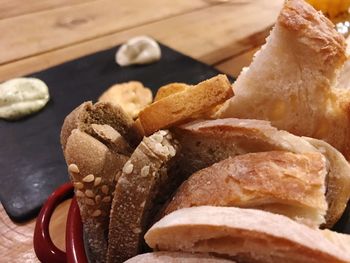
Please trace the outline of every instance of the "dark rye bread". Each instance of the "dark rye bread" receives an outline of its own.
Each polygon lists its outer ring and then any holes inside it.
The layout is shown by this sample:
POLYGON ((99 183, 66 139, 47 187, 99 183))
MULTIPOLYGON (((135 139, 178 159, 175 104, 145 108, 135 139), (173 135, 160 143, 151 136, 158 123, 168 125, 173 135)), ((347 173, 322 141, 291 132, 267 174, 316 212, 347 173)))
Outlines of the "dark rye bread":
POLYGON ((285 131, 279 130, 271 126, 270 122, 261 120, 255 120, 229 118, 222 119, 191 122, 172 129, 174 136, 179 142, 182 148, 178 157, 180 165, 176 168, 178 176, 186 179, 192 174, 197 171, 229 157, 248 153, 270 151, 287 151, 295 153, 316 152, 320 152, 324 154, 330 167, 326 178, 327 184, 326 198, 329 206, 326 217, 326 224, 322 227, 332 227, 343 213, 350 196, 350 191, 346 188, 350 183, 350 168, 349 164, 336 149, 327 143, 319 140, 313 141, 305 137, 299 137, 285 131))
POLYGON ((110 217, 109 238, 109 242, 107 258, 107 262, 112 263, 123 262, 139 253, 143 244, 143 235, 145 232, 157 202, 156 197, 166 186, 172 179, 166 171, 178 150, 178 146, 168 131, 160 130, 149 137, 145 137, 135 150, 130 158, 124 166, 116 186, 110 217))
POLYGON ((89 246, 91 258, 91 262, 105 262, 107 250, 107 234, 109 222, 109 216, 112 199, 112 194, 116 180, 116 176, 127 160, 128 156, 114 153, 105 145, 96 139, 84 132, 78 129, 74 129, 68 138, 65 149, 65 157, 72 182, 73 182, 75 190, 75 195, 77 199, 83 223, 84 231, 86 235, 89 246))
POLYGON ((109 103, 103 102, 99 102, 94 104, 90 101, 83 103, 75 109, 65 118, 61 131, 61 144, 64 150, 68 138, 71 134, 72 130, 77 128, 95 137, 96 135, 94 129, 90 126, 93 124, 108 125, 120 133, 125 140, 132 146, 136 146, 139 142, 141 138, 137 130, 134 126, 134 123, 130 116, 129 116, 117 105, 113 105, 109 103))
POLYGON ((133 151, 131 145, 138 143, 138 136, 135 131, 133 120, 127 115, 123 111, 120 107, 112 105, 108 103, 97 103, 93 105, 91 102, 85 102, 70 113, 65 119, 61 132, 61 142, 71 179, 75 188, 75 192, 82 217, 83 224, 89 246, 92 262, 106 262, 109 217, 112 200, 112 193, 121 170, 133 151))

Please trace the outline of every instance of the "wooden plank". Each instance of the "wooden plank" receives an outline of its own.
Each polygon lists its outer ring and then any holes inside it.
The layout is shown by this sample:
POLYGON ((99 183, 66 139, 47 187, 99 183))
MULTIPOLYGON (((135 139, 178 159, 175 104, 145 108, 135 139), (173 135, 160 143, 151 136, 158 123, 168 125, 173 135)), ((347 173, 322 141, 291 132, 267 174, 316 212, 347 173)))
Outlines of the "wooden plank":
POLYGON ((100 0, 77 5, 63 7, 42 12, 38 15, 34 13, 23 16, 0 20, 0 28, 1 36, 0 45, 1 49, 7 51, 0 54, 0 64, 16 60, 36 54, 63 47, 80 42, 103 36, 118 31, 174 15, 205 7, 210 4, 201 0, 184 1, 164 0, 143 0, 141 5, 139 0, 100 0))
POLYGON ((41 11, 48 10, 64 6, 69 6, 81 3, 85 3, 89 1, 97 1, 95 0, 54 0, 56 1, 48 0, 33 0, 29 1, 17 0, 0 0, 0 19, 1 19, 32 13, 41 11))
MULTIPOLYGON (((23 224, 17 224, 11 221, 7 215, 2 205, 0 203, 0 248, 1 262, 39 262, 34 252, 33 245, 33 236, 35 225, 35 219, 32 220, 23 224)), ((51 219, 49 230, 53 241, 56 246, 64 251, 65 251, 65 236, 66 218, 68 210, 70 204, 70 200, 66 200, 55 210, 51 219)))
POLYGON ((245 67, 249 66, 255 53, 259 50, 260 47, 258 47, 253 49, 231 58, 220 63, 215 65, 216 68, 224 73, 225 73, 234 77, 237 78, 243 67, 245 67))
POLYGON ((253 48, 262 44, 268 32, 265 28, 270 28, 271 24, 275 21, 283 0, 273 1, 273 5, 269 0, 253 1, 248 1, 243 5, 234 3, 234 1, 227 4, 214 6, 173 17, 145 25, 115 33, 56 50, 4 65, 0 67, 0 81, 38 71, 84 55, 115 46, 133 36, 141 34, 146 34, 154 37, 163 43, 177 50, 208 64, 214 64, 253 48))

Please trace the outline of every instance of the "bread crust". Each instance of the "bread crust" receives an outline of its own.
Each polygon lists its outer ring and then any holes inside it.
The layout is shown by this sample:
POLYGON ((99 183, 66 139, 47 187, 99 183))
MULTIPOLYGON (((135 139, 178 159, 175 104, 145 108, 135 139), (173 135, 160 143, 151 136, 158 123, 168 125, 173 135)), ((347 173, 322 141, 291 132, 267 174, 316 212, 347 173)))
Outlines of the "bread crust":
POLYGON ((259 210, 222 207, 201 206, 178 210, 166 216, 159 221, 146 233, 145 238, 148 245, 159 250, 209 253, 214 253, 231 256, 246 262, 284 262, 303 263, 340 262, 344 263, 350 261, 349 255, 325 238, 317 231, 283 216, 259 210))
POLYGON ((143 244, 142 237, 149 223, 149 217, 152 211, 155 207, 155 197, 168 182, 172 180, 167 173, 167 166, 169 162, 176 154, 178 147, 172 138, 168 131, 161 130, 149 137, 145 137, 125 164, 116 186, 110 215, 109 236, 109 242, 107 258, 107 262, 114 263, 123 262, 139 253, 143 244))
POLYGON ((128 260, 124 263, 234 263, 234 261, 225 259, 216 258, 207 254, 194 254, 190 253, 172 252, 154 252, 152 253, 148 253, 139 255, 128 260))
POLYGON ((290 152, 272 151, 273 152, 250 153, 226 159, 191 175, 189 179, 182 184, 165 210, 165 215, 181 208, 206 205, 215 206, 227 206, 256 208, 287 216, 297 221, 316 227, 325 222, 324 217, 327 210, 327 203, 325 197, 325 178, 328 171, 325 157, 320 153, 315 152, 300 154, 295 154, 290 152))

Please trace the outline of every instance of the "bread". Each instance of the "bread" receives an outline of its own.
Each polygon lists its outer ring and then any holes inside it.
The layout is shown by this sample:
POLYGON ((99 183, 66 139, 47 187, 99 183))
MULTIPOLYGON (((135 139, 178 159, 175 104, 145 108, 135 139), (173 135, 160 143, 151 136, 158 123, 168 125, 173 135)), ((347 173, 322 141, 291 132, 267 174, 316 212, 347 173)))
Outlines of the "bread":
POLYGON ((178 251, 196 253, 213 253, 231 257, 239 262, 251 262, 278 263, 283 262, 304 263, 327 263, 350 262, 349 252, 345 252, 327 239, 318 231, 283 216, 259 210, 228 207, 220 207, 202 206, 178 210, 166 216, 150 228, 145 237, 147 244, 152 248, 163 251, 178 251))
POLYGON ((350 197, 350 168, 349 164, 341 153, 327 143, 323 141, 310 138, 304 138, 320 151, 328 160, 330 164, 330 171, 327 176, 327 194, 326 194, 328 205, 328 212, 326 216, 326 223, 323 227, 331 227, 339 220, 343 213, 349 201, 350 197))
POLYGON ((152 102, 153 99, 152 92, 149 88, 144 87, 142 83, 137 81, 131 81, 129 82, 116 84, 107 89, 99 98, 98 100, 102 102, 109 102, 112 104, 120 106, 126 113, 130 116, 135 119, 143 108, 152 102))
POLYGON ((125 164, 116 186, 110 215, 109 236, 109 244, 108 248, 107 261, 111 263, 123 262, 141 252, 141 247, 143 243, 142 238, 149 223, 151 214, 155 208, 157 200, 156 196, 162 189, 172 178, 168 177, 167 168, 178 150, 178 146, 174 141, 168 131, 160 130, 149 137, 145 137, 125 164))
POLYGON ((112 199, 112 194, 120 171, 131 154, 133 150, 130 144, 137 143, 137 136, 134 132, 133 121, 124 112, 120 107, 112 105, 108 103, 97 103, 94 105, 90 102, 85 102, 69 114, 65 119, 61 132, 61 140, 64 156, 67 164, 70 177, 75 189, 75 193, 82 218, 84 230, 86 234, 91 256, 92 262, 106 262, 107 246, 107 235, 109 224, 109 217, 112 199), (124 137, 128 138, 128 141, 124 137))
POLYGON ((327 230, 320 230, 320 233, 331 242, 335 245, 341 249, 346 253, 349 253, 350 249, 350 235, 348 234, 337 233, 337 232, 326 229, 327 230))
POLYGON ((337 75, 346 59, 344 38, 335 29, 332 23, 303 0, 287 0, 266 43, 256 55, 248 69, 242 71, 233 86, 235 95, 232 99, 228 101, 218 114, 219 118, 231 117, 268 120, 276 127, 300 136, 306 136, 324 140, 336 148, 345 155, 346 159, 350 160, 349 106, 350 100, 350 92, 345 90, 345 94, 339 95, 338 89, 334 87, 337 75))
POLYGON ((182 184, 166 209, 165 214, 168 214, 176 210, 187 207, 208 205, 213 206, 230 206, 260 209, 287 216, 295 220, 317 228, 324 222, 327 209, 327 204, 325 196, 325 179, 328 172, 326 158, 320 153, 314 152, 301 154, 279 151, 252 153, 228 158, 209 167, 192 174, 189 179, 182 184))
POLYGON ((192 174, 197 171, 229 157, 253 152, 276 151, 287 151, 295 153, 316 152, 324 153, 330 165, 327 177, 327 193, 326 195, 329 206, 326 217, 326 226, 331 227, 342 214, 349 198, 350 192, 343 186, 347 186, 349 182, 349 165, 337 150, 328 144, 324 142, 317 140, 311 143, 311 139, 296 136, 284 131, 278 130, 271 126, 269 122, 260 120, 250 120, 229 118, 203 121, 196 121, 182 125, 172 130, 176 138, 183 147, 179 155, 179 162, 186 165, 179 165, 177 173, 185 179, 192 174))
POLYGON ((207 254, 196 254, 176 252, 154 252, 152 253, 141 254, 130 259, 124 262, 127 263, 222 263, 233 263, 233 261, 225 259, 216 258, 207 254))
POLYGON ((219 104, 221 104, 229 98, 233 96, 233 92, 230 83, 225 75, 218 75, 218 76, 211 78, 183 91, 166 97, 153 103, 140 112, 139 117, 140 122, 146 135, 149 135, 160 129, 167 128, 173 125, 178 124, 187 120, 199 113, 207 111, 219 104))
POLYGON ((68 138, 64 153, 70 176, 75 188, 75 195, 77 199, 85 232, 91 253, 91 262, 105 262, 107 250, 107 237, 106 233, 109 223, 109 215, 115 182, 117 172, 121 169, 128 158, 128 156, 113 153, 108 147, 96 139, 84 132, 78 129, 74 129, 68 138))
POLYGON ((119 106, 104 102, 99 102, 94 104, 90 101, 83 103, 71 112, 65 119, 61 129, 61 135, 60 137, 63 150, 65 149, 66 142, 72 131, 77 128, 82 131, 87 133, 95 137, 95 133, 90 124, 110 125, 109 126, 121 134, 122 137, 132 146, 136 146, 141 139, 133 121, 119 106))
POLYGON ((164 98, 174 94, 180 92, 184 91, 191 87, 190 85, 183 83, 170 83, 168 84, 163 86, 159 88, 155 97, 154 101, 157 101, 164 98))

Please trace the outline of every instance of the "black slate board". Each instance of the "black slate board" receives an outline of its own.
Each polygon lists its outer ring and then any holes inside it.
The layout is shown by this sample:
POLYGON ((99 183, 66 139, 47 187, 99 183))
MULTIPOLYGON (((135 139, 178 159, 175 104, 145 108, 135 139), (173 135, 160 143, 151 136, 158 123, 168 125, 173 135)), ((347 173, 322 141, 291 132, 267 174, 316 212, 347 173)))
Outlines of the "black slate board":
POLYGON ((154 93, 162 85, 171 82, 183 82, 194 84, 220 73, 213 68, 177 52, 161 44, 162 58, 159 62, 145 66, 119 67, 114 61, 114 56, 117 48, 110 49, 77 59, 31 75, 44 81, 49 87, 51 99, 47 106, 37 114, 15 122, 0 121, 0 136, 1 140, 0 155, 0 199, 6 211, 14 221, 23 221, 36 216, 42 204, 55 189, 68 180, 67 170, 60 147, 59 138, 60 129, 65 116, 82 102, 89 100, 95 101, 102 92, 110 86, 118 82, 123 82, 131 80, 139 80, 146 86, 152 88, 154 93))

